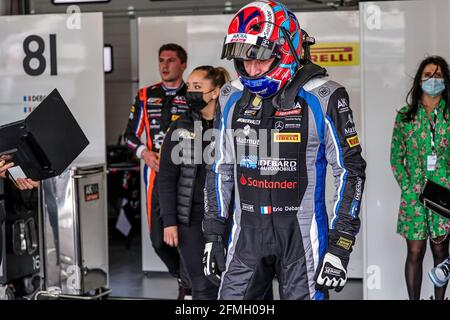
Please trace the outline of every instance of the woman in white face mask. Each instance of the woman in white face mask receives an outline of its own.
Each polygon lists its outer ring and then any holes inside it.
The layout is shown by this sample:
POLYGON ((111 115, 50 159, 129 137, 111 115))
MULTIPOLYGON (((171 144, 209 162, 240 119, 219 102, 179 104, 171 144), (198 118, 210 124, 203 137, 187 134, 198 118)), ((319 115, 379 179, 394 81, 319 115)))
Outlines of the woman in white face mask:
MULTIPOLYGON (((408 251, 405 267, 405 274, 408 293, 410 299, 420 299, 420 294, 422 279, 422 265, 427 245, 426 242, 429 238, 435 266, 447 259, 449 244, 449 222, 444 218, 424 207, 419 200, 419 196, 427 179, 450 190, 450 150, 448 144, 450 139, 449 114, 449 91, 450 75, 448 63, 441 57, 433 56, 427 58, 421 63, 414 79, 413 85, 407 96, 407 105, 398 112, 393 132, 391 150, 391 166, 395 177, 401 189, 401 201, 398 217, 397 232, 406 239, 408 251)), ((446 284, 441 287, 435 286, 435 299, 444 299, 446 284)))

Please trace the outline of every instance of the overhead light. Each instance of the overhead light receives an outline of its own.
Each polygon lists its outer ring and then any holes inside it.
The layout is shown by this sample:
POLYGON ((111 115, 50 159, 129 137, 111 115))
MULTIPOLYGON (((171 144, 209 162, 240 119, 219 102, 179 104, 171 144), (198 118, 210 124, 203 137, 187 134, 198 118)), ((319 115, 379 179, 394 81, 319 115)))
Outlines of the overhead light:
POLYGON ((339 4, 338 4, 334 2, 329 2, 325 4, 329 7, 335 8, 339 8, 339 4))
POLYGON ((228 13, 232 11, 232 2, 230 1, 225 1, 224 6, 224 13, 228 13))
POLYGON ((105 45, 104 48, 104 72, 107 73, 111 73, 113 70, 113 49, 111 45, 105 45))
POLYGON ((101 3, 106 3, 112 1, 110 0, 77 0, 79 1, 71 0, 52 0, 52 3, 57 5, 60 4, 82 4, 101 3))

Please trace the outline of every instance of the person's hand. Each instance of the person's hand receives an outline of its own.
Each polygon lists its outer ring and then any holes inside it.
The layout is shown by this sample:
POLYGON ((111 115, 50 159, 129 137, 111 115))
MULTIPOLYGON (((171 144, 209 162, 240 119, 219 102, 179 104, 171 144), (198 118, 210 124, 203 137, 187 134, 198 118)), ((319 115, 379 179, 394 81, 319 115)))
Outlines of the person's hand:
POLYGON ((0 160, 0 177, 2 178, 6 178, 6 171, 10 168, 14 166, 14 163, 12 162, 6 163, 6 161, 4 160, 0 160))
POLYGON ((221 281, 221 273, 225 271, 225 251, 222 240, 221 236, 205 236, 206 241, 203 259, 204 273, 205 275, 214 285, 219 286, 221 281))
POLYGON ((348 234, 334 230, 330 232, 328 248, 327 252, 323 258, 319 263, 314 279, 316 282, 315 286, 316 290, 324 291, 324 289, 333 289, 337 292, 341 291, 347 282, 347 268, 351 251, 354 244, 355 238, 348 234))
POLYGON ((21 190, 30 190, 36 187, 38 187, 39 183, 39 182, 26 178, 17 178, 16 181, 17 188, 21 190))
POLYGON ((141 156, 142 158, 149 167, 157 172, 159 172, 159 163, 160 159, 159 158, 159 154, 156 152, 146 149, 142 152, 141 156))
POLYGON ((179 243, 178 234, 178 228, 179 227, 175 226, 164 227, 164 242, 170 246, 173 247, 177 247, 179 243))
POLYGON ((348 260, 346 261, 341 260, 339 257, 327 252, 323 259, 320 263, 315 276, 316 286, 316 290, 322 291, 326 288, 327 289, 335 289, 337 293, 342 290, 347 280, 347 268, 348 260))

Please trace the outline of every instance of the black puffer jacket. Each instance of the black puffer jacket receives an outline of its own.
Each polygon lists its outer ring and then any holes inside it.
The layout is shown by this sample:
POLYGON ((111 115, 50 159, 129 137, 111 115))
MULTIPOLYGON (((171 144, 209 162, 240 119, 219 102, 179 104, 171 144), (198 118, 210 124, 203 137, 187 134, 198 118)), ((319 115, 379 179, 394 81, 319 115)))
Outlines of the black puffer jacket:
POLYGON ((193 111, 189 111, 181 116, 178 120, 172 123, 165 137, 161 151, 160 166, 160 170, 158 176, 158 186, 161 218, 164 227, 180 224, 189 224, 193 221, 201 222, 203 215, 204 198, 203 191, 206 173, 203 152, 209 143, 208 141, 203 141, 203 133, 208 127, 212 127, 212 121, 202 120, 199 114, 193 111))

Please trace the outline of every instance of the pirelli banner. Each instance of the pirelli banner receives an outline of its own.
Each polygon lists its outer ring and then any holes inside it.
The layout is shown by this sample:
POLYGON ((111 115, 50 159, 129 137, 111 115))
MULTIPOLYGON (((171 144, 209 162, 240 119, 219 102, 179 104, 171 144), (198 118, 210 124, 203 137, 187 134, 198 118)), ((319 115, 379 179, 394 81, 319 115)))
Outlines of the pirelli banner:
POLYGON ((336 67, 355 66, 359 66, 359 43, 340 43, 321 43, 314 45, 311 49, 311 60, 323 67, 336 67))
POLYGON ((104 84, 103 59, 103 18, 101 13, 75 13, 69 14, 58 14, 15 16, 0 16, 0 125, 23 119, 36 108, 39 104, 53 89, 57 88, 90 142, 88 146, 76 160, 87 164, 102 163, 106 162, 105 139, 104 84))

